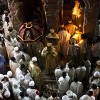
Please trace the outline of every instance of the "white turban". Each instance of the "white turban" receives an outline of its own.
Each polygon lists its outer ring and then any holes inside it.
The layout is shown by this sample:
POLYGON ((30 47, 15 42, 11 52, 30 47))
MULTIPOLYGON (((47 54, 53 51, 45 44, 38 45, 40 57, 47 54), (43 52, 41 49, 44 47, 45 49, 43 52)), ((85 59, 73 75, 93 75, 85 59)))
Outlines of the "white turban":
POLYGON ((34 62, 35 60, 37 63, 37 57, 32 57, 32 61, 34 62))
POLYGON ((12 75, 13 75, 11 71, 8 71, 7 74, 8 77, 12 77, 12 75))
POLYGON ((99 59, 96 63, 96 64, 100 66, 100 61, 99 59))
POLYGON ((19 47, 15 47, 14 50, 14 51, 18 51, 19 49, 19 47))
POLYGON ((10 92, 8 91, 7 90, 4 94, 5 97, 10 97, 10 92))
POLYGON ((94 77, 100 77, 100 72, 98 71, 97 70, 94 74, 94 77))
POLYGON ((68 97, 72 97, 73 96, 73 92, 70 90, 69 89, 66 93, 68 97))
POLYGON ((53 33, 56 31, 54 29, 50 29, 50 32, 53 33))
POLYGON ((64 78, 62 77, 60 77, 58 81, 61 85, 64 81, 64 78))
POLYGON ((30 81, 29 84, 29 86, 34 86, 35 85, 34 81, 30 81))

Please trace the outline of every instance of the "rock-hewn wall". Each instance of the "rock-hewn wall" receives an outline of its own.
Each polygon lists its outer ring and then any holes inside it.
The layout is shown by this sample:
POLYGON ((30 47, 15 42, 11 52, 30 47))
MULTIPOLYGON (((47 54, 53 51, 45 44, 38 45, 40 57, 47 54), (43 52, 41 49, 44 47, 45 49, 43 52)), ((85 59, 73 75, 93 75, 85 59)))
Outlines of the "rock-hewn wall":
MULTIPOLYGON (((25 21, 25 18, 27 18, 27 13, 26 16, 24 12, 28 13, 26 12, 30 11, 31 7, 33 10, 34 13, 34 9, 40 6, 41 6, 42 9, 42 7, 40 2, 45 1, 45 7, 44 7, 46 11, 45 12, 47 19, 47 21, 48 29, 53 28, 57 29, 59 24, 59 9, 63 8, 62 7, 62 0, 8 0, 8 6, 10 10, 13 17, 13 20, 14 26, 17 30, 21 24, 25 21), (25 1, 27 5, 27 10, 26 7, 23 11, 22 7, 23 9, 23 3, 26 4, 24 3, 25 1), (29 5, 33 5, 32 7, 29 5)), ((100 6, 99 3, 100 5, 100 0, 83 0, 85 4, 85 8, 84 13, 85 13, 84 22, 84 33, 90 32, 94 33, 96 24, 96 22, 98 14, 98 10, 100 6)), ((31 14, 30 15, 31 17, 31 14)))
POLYGON ((43 10, 42 4, 42 0, 8 0, 8 4, 9 10, 10 10, 13 17, 13 20, 14 28, 18 30, 21 24, 25 22, 33 20, 32 19, 32 17, 37 13, 33 13, 37 10, 38 10, 38 8, 42 10, 43 10))
POLYGON ((89 33, 87 32, 92 33, 94 34, 96 25, 96 23, 98 16, 98 12, 100 8, 100 0, 83 0, 85 4, 85 8, 84 13, 85 13, 84 22, 84 33, 89 33))

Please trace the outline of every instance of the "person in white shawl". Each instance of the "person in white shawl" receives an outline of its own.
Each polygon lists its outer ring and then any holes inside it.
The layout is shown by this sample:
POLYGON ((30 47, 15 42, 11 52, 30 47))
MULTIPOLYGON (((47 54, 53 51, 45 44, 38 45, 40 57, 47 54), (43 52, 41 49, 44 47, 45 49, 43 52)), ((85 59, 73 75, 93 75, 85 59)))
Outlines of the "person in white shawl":
POLYGON ((9 19, 8 17, 5 17, 4 25, 3 26, 6 39, 9 35, 10 37, 11 32, 10 34, 9 28, 14 26, 12 24, 12 23, 9 19))
POLYGON ((88 91, 87 94, 83 95, 79 100, 95 100, 95 96, 94 98, 93 93, 92 91, 88 91))
POLYGON ((7 76, 8 75, 4 75, 4 77, 1 81, 3 85, 3 87, 6 89, 4 90, 9 90, 10 88, 9 80, 7 76))
POLYGON ((30 87, 26 90, 26 92, 31 99, 32 100, 34 100, 37 92, 39 90, 35 89, 34 90, 34 85, 35 85, 34 81, 30 81, 29 84, 30 87))
POLYGON ((10 84, 12 85, 14 81, 17 81, 17 79, 13 77, 13 73, 10 71, 8 71, 7 74, 10 84))
POLYGON ((78 100, 77 97, 77 95, 70 90, 69 90, 65 93, 67 94, 63 96, 62 99, 63 100, 78 100))
POLYGON ((76 76, 75 67, 74 69, 74 64, 71 62, 70 61, 68 65, 69 69, 68 74, 70 78, 70 83, 73 81, 76 76))
POLYGON ((77 98, 80 98, 82 96, 83 92, 83 85, 81 81, 80 83, 76 77, 74 80, 74 82, 72 82, 70 86, 70 90, 77 95, 77 98))
POLYGON ((15 57, 11 57, 9 61, 9 66, 11 70, 15 77, 16 69, 20 67, 20 64, 16 61, 15 57))
POLYGON ((66 72, 63 72, 61 77, 59 78, 58 83, 58 92, 61 96, 65 93, 66 93, 68 89, 69 91, 69 86, 70 76, 69 78, 68 73, 66 76, 66 72))
POLYGON ((10 15, 8 10, 4 10, 4 14, 2 16, 2 21, 4 22, 5 21, 5 17, 8 17, 10 20, 10 15))
POLYGON ((56 68, 54 72, 54 73, 56 77, 56 81, 58 82, 58 80, 62 75, 63 70, 64 72, 64 65, 62 64, 63 65, 58 65, 60 66, 56 68))
POLYGON ((14 81, 12 85, 12 90, 15 98, 17 99, 21 91, 20 88, 20 84, 16 81, 14 81))
POLYGON ((100 72, 98 71, 94 72, 94 73, 92 77, 90 77, 89 81, 91 87, 92 84, 96 84, 99 88, 100 86, 100 72))
POLYGON ((15 74, 16 78, 20 83, 20 75, 23 75, 23 71, 24 71, 26 66, 23 64, 21 66, 16 69, 16 73, 15 74))
POLYGON ((13 51, 12 52, 17 62, 18 61, 21 59, 23 53, 21 53, 23 52, 19 50, 19 47, 15 47, 13 51))
POLYGON ((79 67, 76 68, 76 77, 77 77, 79 81, 83 81, 84 77, 85 79, 86 73, 86 67, 84 65, 84 61, 82 61, 79 67))

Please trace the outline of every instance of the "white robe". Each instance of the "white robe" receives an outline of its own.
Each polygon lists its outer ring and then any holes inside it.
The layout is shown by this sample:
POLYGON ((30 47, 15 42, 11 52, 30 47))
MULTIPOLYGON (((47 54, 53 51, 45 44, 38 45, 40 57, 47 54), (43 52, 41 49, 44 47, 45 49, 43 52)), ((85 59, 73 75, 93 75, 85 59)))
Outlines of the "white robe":
POLYGON ((10 58, 14 56, 12 52, 14 48, 14 47, 11 42, 10 42, 6 39, 5 38, 5 43, 6 49, 8 56, 8 58, 10 58))
POLYGON ((18 81, 19 83, 20 81, 20 75, 22 75, 22 70, 21 72, 20 68, 16 68, 16 73, 15 74, 16 78, 18 81))
POLYGON ((11 71, 12 71, 15 77, 16 69, 19 68, 20 65, 18 64, 20 63, 14 62, 11 60, 9 60, 9 66, 11 71))
POLYGON ((59 67, 58 69, 56 68, 54 72, 54 73, 56 77, 56 81, 58 82, 58 80, 62 75, 63 69, 62 71, 59 67))
POLYGON ((65 79, 62 77, 59 78, 58 83, 58 92, 61 93, 66 93, 68 91, 69 87, 70 76, 69 78, 68 74, 65 79))
POLYGON ((28 88, 26 91, 26 92, 31 99, 32 100, 34 100, 36 95, 37 90, 35 89, 28 88))
POLYGON ((12 22, 6 23, 8 22, 4 22, 3 28, 4 28, 5 37, 7 38, 8 35, 9 37, 11 33, 8 31, 9 27, 13 27, 12 22))
POLYGON ((22 51, 15 52, 17 51, 13 50, 13 52, 12 52, 17 62, 18 61, 21 59, 21 58, 23 54, 22 51))
POLYGON ((62 100, 77 100, 77 96, 74 92, 73 95, 71 98, 69 96, 65 95, 62 97, 62 100))
POLYGON ((92 96, 91 97, 87 95, 83 95, 79 100, 95 100, 95 98, 96 97, 92 96))
POLYGON ((33 80, 29 71, 24 77, 25 78, 24 82, 25 88, 28 88, 29 84, 29 82, 33 80))
POLYGON ((72 82, 76 76, 75 70, 74 66, 71 70, 70 68, 68 74, 70 78, 70 82, 72 82))
POLYGON ((86 74, 86 68, 87 67, 84 66, 76 68, 76 75, 79 81, 80 81, 84 80, 82 79, 85 78, 86 74))
POLYGON ((83 91, 83 87, 82 83, 78 81, 79 82, 72 82, 70 86, 70 90, 77 95, 77 96, 79 99, 82 95, 83 91))

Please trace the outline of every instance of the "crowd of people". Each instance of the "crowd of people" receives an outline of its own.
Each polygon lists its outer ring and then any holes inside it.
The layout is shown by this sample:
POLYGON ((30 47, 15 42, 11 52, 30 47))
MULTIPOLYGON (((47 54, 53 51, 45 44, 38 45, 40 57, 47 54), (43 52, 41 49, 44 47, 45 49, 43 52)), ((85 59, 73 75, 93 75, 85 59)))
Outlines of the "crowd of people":
POLYGON ((99 100, 100 98, 100 45, 100 36, 96 37, 93 42, 88 41, 85 34, 81 34, 81 33, 77 28, 76 26, 71 23, 69 25, 65 27, 61 27, 61 28, 57 35, 53 29, 52 28, 46 38, 51 38, 51 40, 45 44, 43 46, 41 51, 41 48, 37 49, 39 45, 38 44, 33 48, 34 55, 29 55, 29 52, 25 49, 20 41, 18 41, 17 36, 18 31, 14 29, 13 30, 12 18, 11 13, 10 15, 9 11, 5 10, 0 22, 0 100, 53 100, 99 100), (43 84, 43 80, 41 68, 44 67, 46 71, 46 74, 50 75, 54 74, 56 78, 57 91, 49 95, 48 97, 44 95, 42 88, 43 84), (53 38, 55 41, 55 39, 60 40, 55 44, 53 44, 53 38), (41 54, 37 57, 37 53, 41 54), (34 50, 38 50, 38 52, 34 51, 34 50), (63 57, 65 60, 67 61, 63 61, 63 57), (59 60, 61 60, 61 63, 59 63, 59 60))

